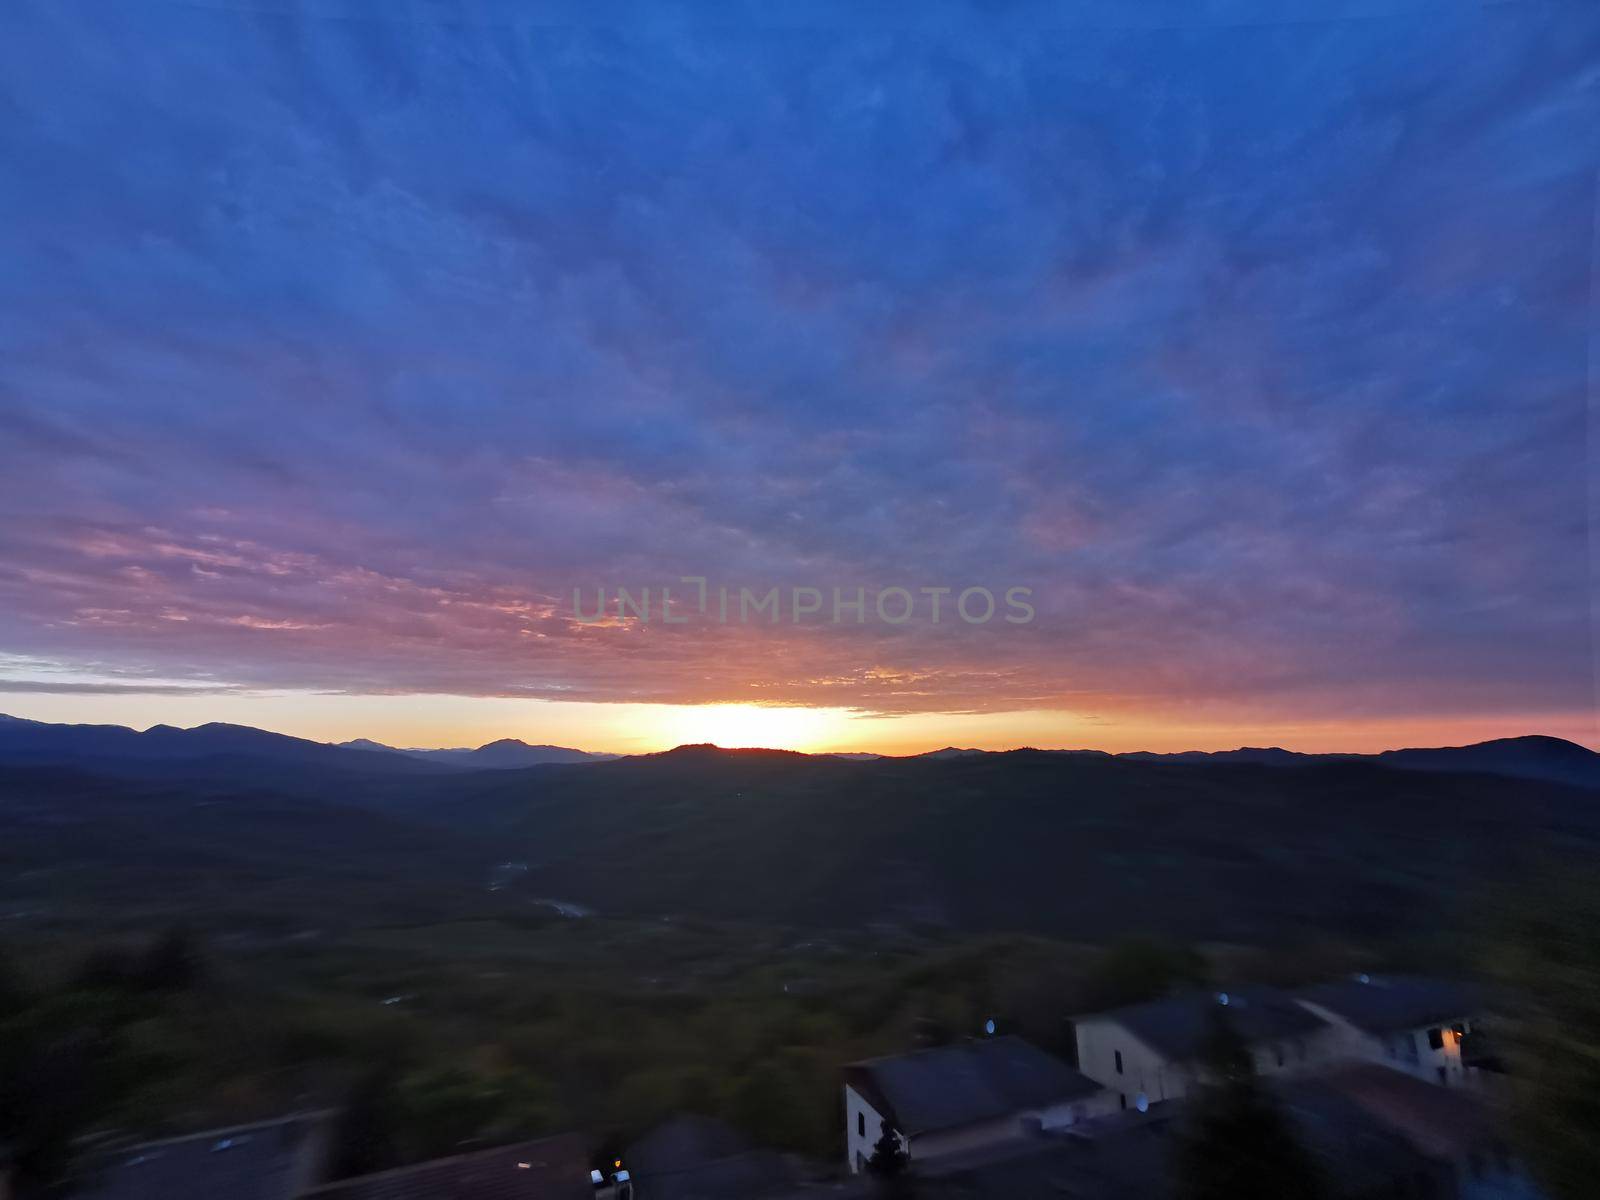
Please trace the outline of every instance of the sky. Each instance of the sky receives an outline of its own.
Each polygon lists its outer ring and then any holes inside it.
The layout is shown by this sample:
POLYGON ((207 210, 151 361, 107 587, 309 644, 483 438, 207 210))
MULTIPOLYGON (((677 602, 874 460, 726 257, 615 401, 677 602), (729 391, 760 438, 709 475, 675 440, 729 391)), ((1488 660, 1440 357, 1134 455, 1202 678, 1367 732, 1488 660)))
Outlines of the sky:
POLYGON ((1366 750, 1544 731, 1597 746, 1591 423, 1599 358, 1600 5, 1572 2, 1107 3, 823 6, 10 0, 0 21, 0 712, 46 720, 253 724, 315 738, 458 746, 504 737, 631 752, 691 741, 901 752, 955 745, 1366 750), (778 591, 778 619, 718 620, 718 590, 778 591), (952 610, 973 587, 997 600, 986 622, 952 610), (882 619, 873 598, 900 587, 908 619, 882 619), (651 588, 650 620, 615 601, 651 588))

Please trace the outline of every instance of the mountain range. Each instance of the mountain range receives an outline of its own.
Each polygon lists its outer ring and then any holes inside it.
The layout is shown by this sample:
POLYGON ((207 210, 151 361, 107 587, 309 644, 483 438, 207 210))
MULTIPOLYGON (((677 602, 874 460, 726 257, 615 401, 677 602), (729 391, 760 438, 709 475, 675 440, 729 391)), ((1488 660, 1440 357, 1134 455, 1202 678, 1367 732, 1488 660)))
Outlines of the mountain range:
POLYGON ((823 927, 921 924, 977 931, 1026 930, 1093 940, 1136 933, 1254 942, 1307 935, 1404 936, 1459 924, 1465 899, 1511 883, 1551 854, 1600 855, 1594 752, 1550 738, 1510 739, 1454 749, 1357 756, 1227 754, 1150 756, 1028 750, 866 758, 691 746, 654 754, 485 769, 383 749, 328 745, 229 725, 183 730, 51 725, 0 719, 0 915, 59 923, 174 913, 229 928, 305 928, 356 920, 400 921, 485 910, 531 912, 549 897, 606 915, 695 917, 823 927), (515 863, 514 885, 488 890, 515 863))
POLYGON ((437 749, 415 748, 399 749, 364 738, 338 743, 341 748, 406 755, 420 760, 475 769, 510 769, 554 763, 568 764, 605 761, 619 756, 613 754, 597 753, 550 745, 531 745, 517 739, 502 739, 474 748, 453 748, 437 749))
MULTIPOLYGON (((503 739, 474 748, 397 748, 365 738, 328 744, 239 725, 213 723, 185 729, 160 724, 141 732, 123 726, 44 723, 0 714, 0 762, 64 763, 166 762, 250 758, 361 771, 409 771, 423 769, 506 770, 549 765, 574 765, 612 761, 617 755, 503 739)), ((1114 755, 1095 750, 1031 751, 1054 755, 1109 758, 1164 764, 1294 767, 1357 762, 1402 770, 1481 773, 1600 788, 1600 754, 1567 740, 1531 734, 1456 747, 1395 749, 1372 754, 1307 754, 1274 747, 1168 753, 1130 752, 1114 755)), ((930 761, 958 761, 1009 752, 949 747, 910 757, 930 761)), ((891 757, 866 753, 840 753, 817 756, 843 761, 869 762, 891 757)))

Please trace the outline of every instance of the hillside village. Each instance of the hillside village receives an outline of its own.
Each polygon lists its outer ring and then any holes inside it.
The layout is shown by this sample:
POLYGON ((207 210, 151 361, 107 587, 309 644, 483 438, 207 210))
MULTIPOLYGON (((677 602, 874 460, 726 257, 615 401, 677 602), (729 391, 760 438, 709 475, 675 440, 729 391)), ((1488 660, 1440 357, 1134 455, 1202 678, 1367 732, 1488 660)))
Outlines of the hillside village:
POLYGON ((99 1148, 70 1194, 83 1200, 640 1200, 744 1200, 823 1197, 1075 1197, 1081 1200, 1150 1200, 1173 1195, 1186 1141, 1235 1086, 1260 1088, 1306 1154, 1307 1178, 1283 1178, 1283 1196, 1308 1194, 1312 1173, 1333 1196, 1536 1200, 1541 1195, 1510 1150, 1503 1112, 1505 1074, 1491 1044, 1495 1002, 1478 989, 1435 978, 1359 976, 1292 990, 1255 986, 1231 991, 1196 991, 1072 1018, 1077 1063, 1068 1063, 989 1023, 973 1038, 840 1065, 841 1159, 827 1164, 756 1146, 720 1120, 684 1112, 610 1156, 582 1132, 530 1131, 528 1140, 350 1178, 332 1179, 332 1149, 342 1114, 323 1110, 148 1143, 99 1148))

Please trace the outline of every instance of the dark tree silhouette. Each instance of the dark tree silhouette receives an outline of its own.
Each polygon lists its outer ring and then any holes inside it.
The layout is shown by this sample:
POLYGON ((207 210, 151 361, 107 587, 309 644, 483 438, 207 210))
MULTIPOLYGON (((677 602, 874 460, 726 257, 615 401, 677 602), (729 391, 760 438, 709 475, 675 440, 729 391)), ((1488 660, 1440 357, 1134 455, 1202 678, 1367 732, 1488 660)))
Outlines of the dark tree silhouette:
POLYGON ((118 1102, 129 1089, 128 1071, 113 1033, 92 1027, 57 1029, 24 1018, 0 1029, 0 1154, 9 1160, 17 1195, 27 1195, 60 1182, 76 1165, 77 1139, 118 1102))
POLYGON ((1226 1019, 1226 1009, 1218 1004, 1202 1064, 1202 1082, 1187 1104, 1188 1122, 1180 1134, 1174 1161, 1178 1195, 1188 1200, 1279 1200, 1286 1195, 1311 1200, 1325 1195, 1316 1161, 1298 1142, 1289 1123, 1258 1082, 1249 1050, 1226 1019))
POLYGON ((867 1171, 879 1179, 883 1193, 887 1196, 897 1198, 908 1197, 914 1194, 910 1171, 910 1159, 891 1123, 886 1119, 881 1122, 880 1136, 874 1144, 873 1151, 867 1162, 867 1171))
POLYGON ((397 1079, 393 1068, 381 1066, 367 1072, 353 1086, 334 1133, 330 1155, 331 1175, 336 1179, 375 1172, 399 1164, 397 1130, 400 1118, 397 1079))
POLYGON ((1540 864, 1538 869, 1519 874, 1517 894, 1506 897, 1498 915, 1498 936, 1489 940, 1488 965, 1513 999, 1494 1035, 1508 1050, 1515 1133, 1519 1151, 1553 1200, 1576 1200, 1593 1196, 1600 1167, 1600 1060, 1590 1048, 1592 1033, 1600 1021, 1600 887, 1590 865, 1540 864))
POLYGON ((182 991, 193 987, 204 978, 206 964, 202 947, 186 926, 176 925, 166 930, 149 945, 141 957, 137 970, 139 986, 151 991, 182 991))
POLYGON ((22 975, 10 957, 0 950, 0 1022, 21 1013, 28 1003, 28 989, 22 975))

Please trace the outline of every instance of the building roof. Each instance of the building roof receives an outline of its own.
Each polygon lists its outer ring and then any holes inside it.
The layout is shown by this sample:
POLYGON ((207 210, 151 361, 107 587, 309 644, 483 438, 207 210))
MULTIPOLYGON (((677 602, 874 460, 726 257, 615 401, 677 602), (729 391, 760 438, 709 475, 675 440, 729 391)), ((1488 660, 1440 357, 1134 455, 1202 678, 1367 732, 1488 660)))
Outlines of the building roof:
POLYGON ((1360 1029, 1370 1033, 1379 1034, 1412 1030, 1467 1016, 1478 1010, 1482 999, 1479 989, 1456 982, 1417 976, 1372 977, 1312 986, 1297 992, 1298 998, 1323 1008, 1360 1029))
POLYGON ((1296 1003, 1291 995, 1269 987, 1250 987, 1219 992, 1189 993, 1078 1018, 1080 1022, 1105 1021, 1120 1024, 1151 1049, 1174 1061, 1190 1061, 1201 1055, 1211 1034, 1216 1016, 1220 1011, 1241 1039, 1250 1045, 1307 1035, 1327 1027, 1324 1021, 1296 1003))
POLYGON ((652 1200, 746 1200, 780 1191, 787 1192, 795 1186, 798 1173, 790 1159, 777 1151, 752 1147, 747 1139, 725 1122, 698 1114, 681 1114, 657 1126, 624 1151, 624 1163, 636 1181, 640 1194, 652 1200))
POLYGON ((564 1134, 482 1151, 443 1158, 327 1184, 301 1193, 305 1200, 592 1200, 588 1149, 584 1139, 577 1134, 564 1134))
POLYGON ((700 1114, 687 1113, 676 1116, 656 1126, 638 1140, 627 1147, 624 1153, 624 1164, 635 1174, 663 1173, 682 1170, 743 1153, 751 1147, 748 1139, 724 1121, 700 1114))
POLYGON ((1459 1088, 1443 1087, 1378 1064, 1351 1063, 1330 1071, 1307 1084, 1342 1096, 1406 1140, 1418 1152, 1435 1159, 1458 1160, 1477 1150, 1487 1150, 1504 1140, 1496 1115, 1474 1096, 1459 1088))
MULTIPOLYGON (((1148 1113, 1120 1112, 1083 1122, 1065 1130, 986 1147, 926 1164, 919 1173, 917 1196, 935 1200, 1014 1200, 1018 1197, 1075 1197, 1088 1200, 1175 1200, 1183 1194, 1176 1156, 1197 1107, 1184 1101, 1155 1105, 1148 1113)), ((1382 1117, 1317 1077, 1276 1080, 1271 1086, 1301 1145, 1314 1156, 1322 1174, 1337 1194, 1367 1196, 1398 1194, 1395 1186, 1411 1187, 1421 1173, 1427 1175, 1443 1195, 1453 1174, 1382 1117)), ((1284 1179, 1282 1193, 1295 1195, 1297 1180, 1284 1179)), ((1423 1089, 1447 1091, 1410 1079, 1423 1089)))
POLYGON ((290 1200, 319 1170, 330 1112, 310 1112, 252 1124, 213 1129, 184 1136, 146 1142, 102 1153, 86 1175, 75 1182, 73 1194, 76 1200, 254 1200, 290 1200))
POLYGON ((908 1136, 953 1128, 1084 1097, 1100 1090, 1101 1086, 1054 1057, 1016 1036, 1002 1036, 855 1063, 846 1068, 846 1081, 874 1105, 903 1134, 908 1136))
MULTIPOLYGON (((1325 1172, 1339 1185, 1339 1195, 1373 1196, 1391 1194, 1394 1181, 1409 1181, 1428 1166, 1405 1135, 1336 1085, 1333 1078, 1336 1073, 1284 1078, 1273 1081, 1271 1090, 1291 1122, 1297 1141, 1320 1161, 1325 1172)), ((1443 1091, 1432 1085, 1418 1082, 1418 1086, 1443 1091)))

